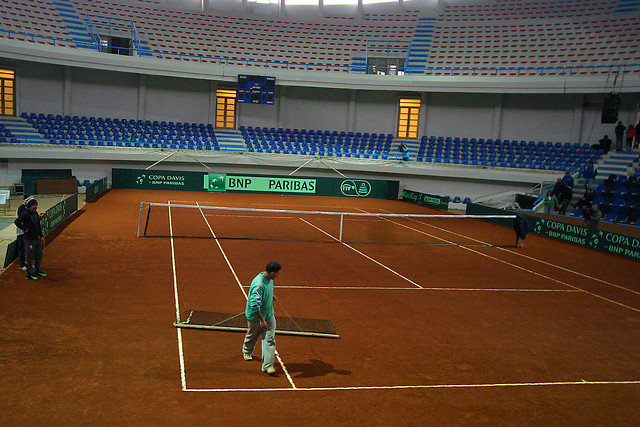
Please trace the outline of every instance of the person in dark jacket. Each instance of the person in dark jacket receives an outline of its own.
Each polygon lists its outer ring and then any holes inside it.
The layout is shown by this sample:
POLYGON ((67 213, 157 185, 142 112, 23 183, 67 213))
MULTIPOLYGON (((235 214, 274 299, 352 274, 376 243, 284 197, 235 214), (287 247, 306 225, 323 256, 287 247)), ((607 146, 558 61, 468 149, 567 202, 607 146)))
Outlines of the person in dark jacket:
POLYGON ((584 194, 581 199, 574 204, 572 204, 576 209, 580 209, 581 210, 585 208, 589 208, 593 203, 595 198, 595 194, 593 189, 587 187, 584 194))
POLYGON ((516 211, 516 216, 513 221, 513 226, 516 236, 516 247, 524 247, 524 244, 527 234, 530 230, 529 224, 525 216, 520 212, 516 211))
POLYGON ((26 208, 18 217, 14 222, 17 227, 24 231, 25 260, 27 269, 27 279, 32 280, 37 280, 43 277, 48 277, 41 269, 41 265, 43 254, 44 241, 41 223, 41 215, 37 212, 38 204, 36 199, 31 199, 26 204, 26 208))
MULTIPOLYGON (((25 249, 24 244, 24 231, 16 226, 16 240, 20 263, 20 270, 26 271, 25 249)), ((23 203, 17 208, 16 215, 16 220, 23 211, 27 210, 26 204, 33 198, 25 194, 23 203)))
POLYGON ((566 210, 571 202, 571 201, 573 197, 573 191, 571 187, 565 185, 562 190, 562 196, 561 205, 558 212, 561 216, 566 214, 566 210))

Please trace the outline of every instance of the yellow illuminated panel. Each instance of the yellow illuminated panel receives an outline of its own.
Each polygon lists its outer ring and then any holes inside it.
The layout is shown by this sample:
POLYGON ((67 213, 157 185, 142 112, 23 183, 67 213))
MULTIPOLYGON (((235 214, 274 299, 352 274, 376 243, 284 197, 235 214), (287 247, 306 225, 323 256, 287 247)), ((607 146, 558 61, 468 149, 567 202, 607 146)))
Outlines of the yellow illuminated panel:
POLYGON ((421 100, 419 99, 401 98, 399 102, 398 120, 397 127, 398 128, 397 135, 398 138, 403 138, 418 139, 418 134, 419 116, 421 104, 421 100))
POLYGON ((235 129, 236 95, 236 91, 227 89, 218 89, 216 92, 216 128, 229 129, 235 129))
POLYGON ((15 115, 15 95, 14 91, 15 83, 15 71, 7 69, 0 69, 0 115, 15 115))

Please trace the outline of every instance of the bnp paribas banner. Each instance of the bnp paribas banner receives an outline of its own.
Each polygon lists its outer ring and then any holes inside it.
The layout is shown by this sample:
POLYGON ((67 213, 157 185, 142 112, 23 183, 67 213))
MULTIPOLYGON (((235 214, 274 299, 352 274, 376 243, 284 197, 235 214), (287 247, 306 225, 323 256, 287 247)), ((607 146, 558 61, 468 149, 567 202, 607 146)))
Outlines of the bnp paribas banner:
POLYGON ((210 191, 225 192, 255 192, 285 194, 302 194, 328 196, 371 198, 396 198, 399 186, 399 181, 338 178, 317 178, 307 177, 273 176, 256 175, 246 176, 228 174, 210 173, 204 177, 204 188, 210 191))
POLYGON ((543 218, 536 218, 533 228, 535 233, 581 245, 608 252, 629 257, 640 261, 640 239, 634 237, 600 230, 590 229, 582 226, 574 225, 543 218))
POLYGON ((112 176, 113 188, 166 190, 267 193, 352 197, 367 198, 397 198, 399 185, 398 181, 341 178, 277 176, 257 175, 241 175, 214 173, 169 171, 155 170, 112 169, 112 176))

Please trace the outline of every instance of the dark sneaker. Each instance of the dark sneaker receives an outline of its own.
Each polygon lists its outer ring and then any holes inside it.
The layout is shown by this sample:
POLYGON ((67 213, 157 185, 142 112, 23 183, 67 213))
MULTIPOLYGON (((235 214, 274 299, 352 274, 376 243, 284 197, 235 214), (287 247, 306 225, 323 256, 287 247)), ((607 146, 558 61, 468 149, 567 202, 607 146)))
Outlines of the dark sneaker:
POLYGON ((44 277, 48 277, 48 275, 46 273, 42 272, 38 272, 37 275, 44 278, 44 277))
POLYGON ((40 278, 36 275, 28 275, 25 277, 29 280, 37 280, 40 278))

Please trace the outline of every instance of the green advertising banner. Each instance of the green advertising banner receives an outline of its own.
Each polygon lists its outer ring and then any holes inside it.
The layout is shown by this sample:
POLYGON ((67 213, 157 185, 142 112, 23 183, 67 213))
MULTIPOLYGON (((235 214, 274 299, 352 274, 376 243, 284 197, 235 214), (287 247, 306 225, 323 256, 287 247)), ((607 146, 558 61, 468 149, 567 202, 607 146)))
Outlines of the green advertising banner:
POLYGON ((112 169, 112 184, 113 188, 141 189, 158 190, 172 190, 203 191, 203 172, 188 172, 156 170, 112 169))
POLYGON ((42 230, 44 235, 48 234, 51 231, 61 222, 78 210, 78 194, 76 193, 47 210, 44 214, 42 220, 42 230))
POLYGON ((269 192, 300 193, 311 194, 315 194, 316 188, 316 179, 312 178, 287 178, 252 176, 232 176, 224 174, 209 173, 205 178, 205 188, 209 191, 215 191, 219 192, 230 191, 269 192))
MULTIPOLYGON (((594 229, 545 218, 529 215, 524 215, 531 226, 532 232, 541 235, 614 254, 625 256, 633 259, 640 260, 640 238, 594 229)), ((467 207, 467 214, 507 215, 513 213, 503 210, 471 203, 467 207)), ((513 220, 488 219, 487 221, 511 227, 513 220)))
POLYGON ((89 202, 97 196, 103 192, 107 190, 108 185, 108 181, 106 177, 93 183, 86 187, 85 202, 89 202))
POLYGON ((433 195, 426 194, 413 191, 409 190, 403 190, 402 200, 406 200, 422 206, 430 207, 442 210, 448 210, 448 200, 444 197, 433 195))
POLYGON ((255 175, 240 175, 217 173, 133 170, 127 169, 112 169, 112 176, 113 188, 167 190, 203 191, 222 192, 239 192, 310 195, 369 198, 397 198, 399 185, 397 181, 339 178, 328 178, 255 175))
POLYGON ((586 228, 582 226, 574 225, 543 218, 536 218, 533 228, 533 231, 538 234, 588 247, 595 249, 628 257, 638 260, 640 260, 640 239, 638 238, 605 231, 586 228))

